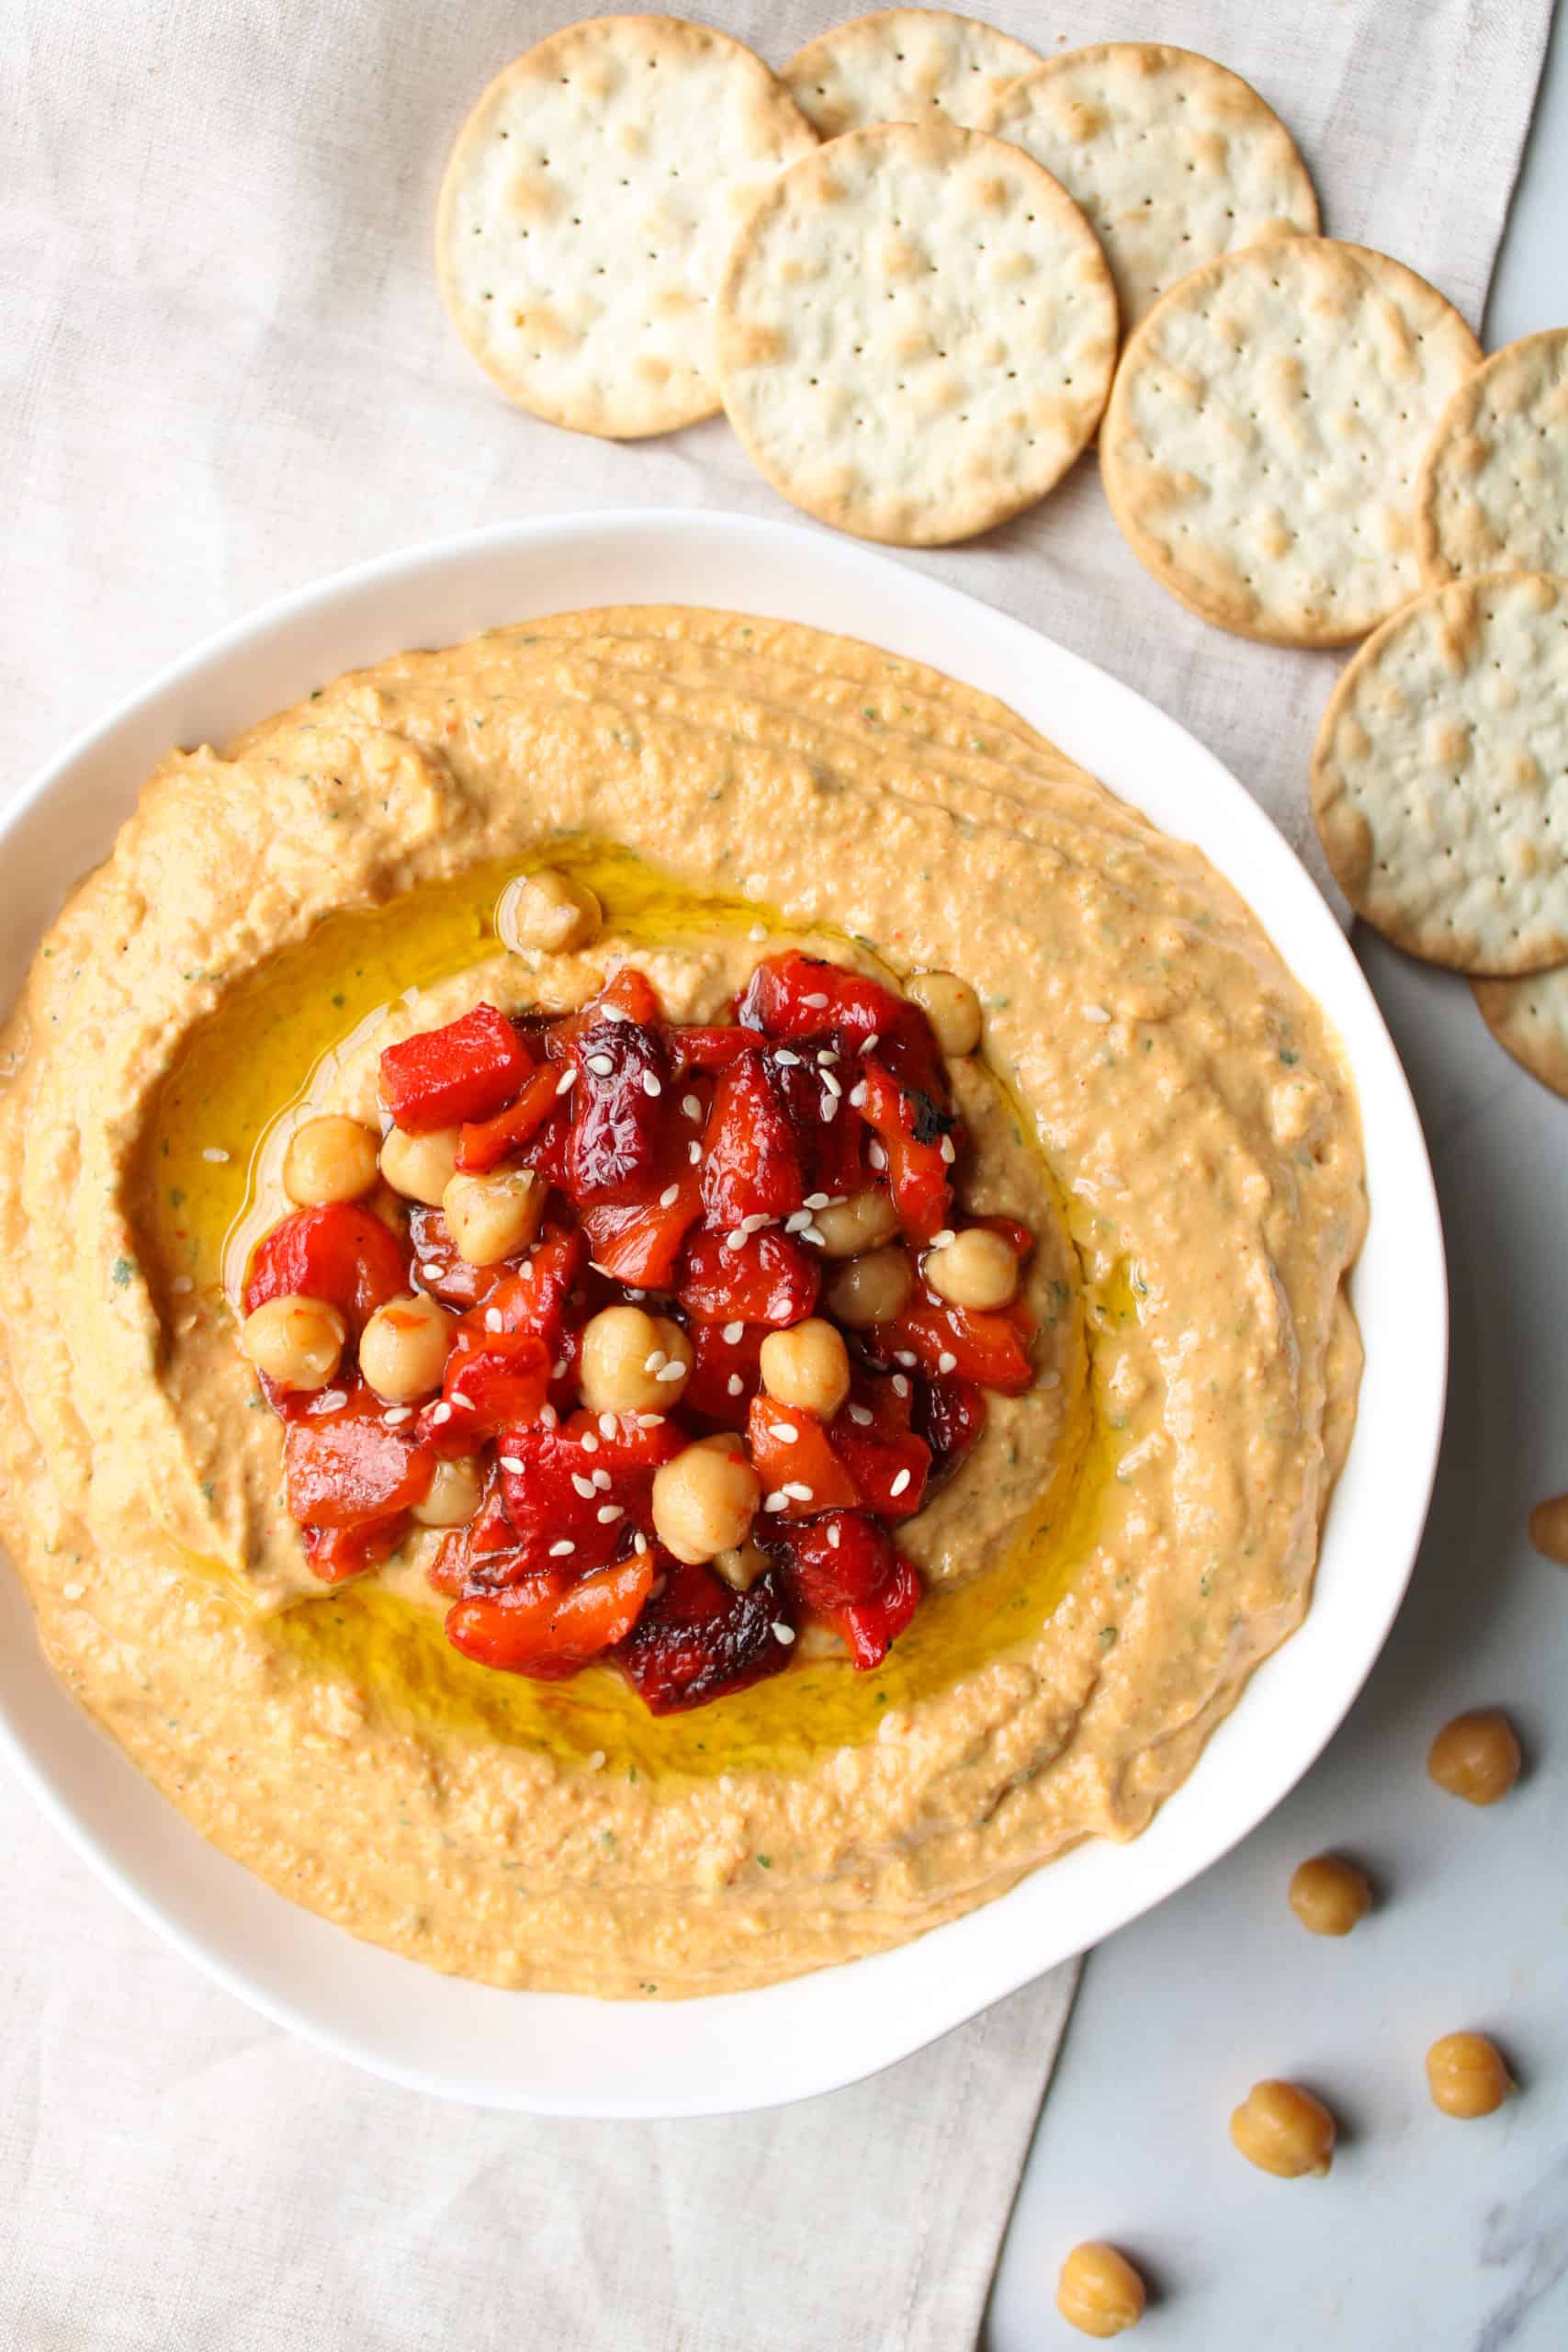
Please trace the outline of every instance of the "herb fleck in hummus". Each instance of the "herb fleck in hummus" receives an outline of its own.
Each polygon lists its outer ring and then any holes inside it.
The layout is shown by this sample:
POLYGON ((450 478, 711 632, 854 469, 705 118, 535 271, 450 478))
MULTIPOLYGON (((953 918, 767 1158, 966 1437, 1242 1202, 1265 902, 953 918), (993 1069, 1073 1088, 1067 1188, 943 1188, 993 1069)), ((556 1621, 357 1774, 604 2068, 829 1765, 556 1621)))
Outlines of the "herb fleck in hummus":
MULTIPOLYGON (((930 671, 792 625, 653 607, 557 616, 342 679, 229 748, 173 754, 48 938, 0 1044, 0 1529, 28 1588, 50 1660, 84 1705, 201 1831, 299 1903, 430 1965, 494 1982, 627 1996, 730 1990, 887 1947, 988 1899, 1078 1837, 1135 1835, 1308 1604, 1321 1523, 1354 1418, 1359 1350, 1345 1291, 1366 1217, 1358 1117, 1337 1042, 1246 906, 1194 850, 1163 837, 998 705, 930 671), (523 1037, 637 973, 670 1024, 724 1024, 762 967, 804 955, 923 1002, 943 1044, 956 1134, 952 1226, 1015 1236, 1028 1376, 998 1386, 896 1540, 921 1597, 866 1649, 807 1607, 766 1676, 653 1713, 611 1662, 540 1680, 453 1648, 430 1570, 479 1489, 422 1469, 384 1556, 326 1586, 284 1486, 289 1409, 270 1410, 255 1363, 327 1380, 348 1319, 240 1340, 259 1243, 389 1124, 385 1053, 488 1008, 523 1037)), ((386 1148, 363 1209, 402 1235, 428 1180, 421 1152, 386 1148)), ((507 1200, 446 1204, 472 1249, 536 1250, 519 1174, 516 1228, 486 1227, 507 1200)), ((427 1411, 396 1351, 377 1359, 378 1425, 427 1411)), ((733 1586, 798 1594, 773 1550, 733 1586)), ((780 1485, 780 1521, 817 1518, 780 1485)))

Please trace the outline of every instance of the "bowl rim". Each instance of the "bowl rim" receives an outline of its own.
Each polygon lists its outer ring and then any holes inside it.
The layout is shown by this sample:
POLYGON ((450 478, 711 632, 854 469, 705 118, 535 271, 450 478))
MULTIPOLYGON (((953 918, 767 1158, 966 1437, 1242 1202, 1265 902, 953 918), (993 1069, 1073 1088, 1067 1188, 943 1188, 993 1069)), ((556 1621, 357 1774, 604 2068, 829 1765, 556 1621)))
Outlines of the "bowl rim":
MULTIPOLYGON (((1449 1305, 1437 1195, 1417 1112, 1380 1010, 1332 911, 1269 816, 1212 752, 1135 691, 1032 628, 899 559, 803 526, 718 513, 635 507, 497 525, 393 551, 278 596, 212 634, 85 726, 0 811, 0 854, 34 842, 57 798, 94 808, 104 778, 127 808, 161 750, 194 739, 177 714, 238 704, 215 741, 299 695, 239 679, 297 673, 305 642, 454 643, 518 612, 517 580, 626 568, 663 582, 655 595, 594 595, 592 603, 726 603, 685 580, 756 575, 761 591, 729 607, 837 628, 967 678, 1030 716, 1055 695, 1043 729, 1127 799, 1167 798, 1166 761, 1192 797, 1165 827, 1199 842, 1264 925, 1333 1022, 1355 1079, 1366 1137, 1371 1221, 1352 1291, 1391 1292, 1409 1324, 1362 1331, 1380 1409, 1396 1413, 1402 1442, 1367 1473, 1375 1437, 1364 1374, 1357 1426, 1320 1548, 1314 1600, 1303 1625, 1262 1666, 1184 1782, 1136 1841, 1088 1840, 973 1911, 893 1950, 750 1991, 645 2004, 500 1989, 435 1974, 301 1911, 200 1838, 53 1681, 18 1575, 0 1579, 11 1640, 0 1675, 0 1751, 72 1844, 133 1911, 219 1984, 279 2025, 405 2087, 513 2111, 623 2120, 751 2110, 839 2088, 908 2056, 1187 1884, 1253 1829, 1305 1772, 1346 1715, 1385 1640, 1411 1575, 1436 1473, 1446 1385, 1449 1305), (426 636, 378 637, 379 612, 428 607, 456 616, 426 636), (1304 1717, 1270 1755, 1260 1693, 1304 1717), (1082 741, 1111 713, 1123 749, 1082 741), (1320 1665, 1325 1684, 1313 1706, 1294 1695, 1320 1665), (1332 1581, 1335 1645, 1321 1637, 1332 1581), (1358 1597, 1340 1586, 1361 1573, 1371 1589, 1358 1597), (504 2065, 483 2046, 500 2031, 504 2065)), ((584 600, 547 594, 526 604, 541 615, 584 600)))

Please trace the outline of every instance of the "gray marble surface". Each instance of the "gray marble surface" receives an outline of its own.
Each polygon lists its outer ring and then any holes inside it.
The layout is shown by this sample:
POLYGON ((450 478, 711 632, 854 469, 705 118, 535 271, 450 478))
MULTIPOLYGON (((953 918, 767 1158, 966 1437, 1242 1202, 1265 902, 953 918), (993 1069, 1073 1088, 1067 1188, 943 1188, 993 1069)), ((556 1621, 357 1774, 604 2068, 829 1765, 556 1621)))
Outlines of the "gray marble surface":
MULTIPOLYGON (((1063 2253, 1085 2235, 1118 2240, 1145 2267, 1156 2295, 1134 2339, 1150 2352, 1563 2352, 1568 2346, 1568 1577, 1529 1550, 1523 1523, 1530 1501, 1568 1486, 1568 1108, 1517 1069, 1487 1036, 1463 982, 1404 960, 1361 931, 1357 945, 1412 1079, 1434 1159, 1450 1250, 1454 1341, 1447 1435, 1433 1511, 1409 1598, 1367 1690, 1316 1769, 1258 1832, 1192 1886, 1092 1956, 1014 2216, 989 2314, 986 2352, 1033 2352, 1082 2341, 1054 2312, 1055 2278, 1063 2253), (1319 2090, 1340 2116, 1343 2142, 1327 2182, 1280 2183, 1250 2170, 1230 2148, 1227 2114, 1256 2077, 1295 2075, 1319 2090), (1478 1813, 1438 1792, 1423 1771, 1429 1736, 1455 1711, 1483 1702, 1506 1706, 1527 1745, 1528 1775, 1503 1805, 1478 1813), (1495 2033, 1522 2089, 1495 2118, 1461 2124, 1438 2116, 1426 2095, 1423 2053, 1437 2035, 1466 2026, 1495 2033), (1343 1943, 1308 1937, 1287 1910, 1284 1888, 1297 1860, 1327 1846, 1357 1855, 1378 1882, 1380 1907, 1343 1943)), ((1487 320, 1487 348, 1568 318, 1568 0, 1560 1, 1552 53, 1487 320)))

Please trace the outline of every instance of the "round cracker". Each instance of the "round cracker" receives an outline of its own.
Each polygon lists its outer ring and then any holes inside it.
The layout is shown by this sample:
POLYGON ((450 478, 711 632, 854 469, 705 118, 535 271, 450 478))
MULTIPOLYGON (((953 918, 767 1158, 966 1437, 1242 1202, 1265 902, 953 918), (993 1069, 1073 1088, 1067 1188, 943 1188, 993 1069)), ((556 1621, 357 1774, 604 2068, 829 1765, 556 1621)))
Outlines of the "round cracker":
POLYGON ((827 523, 866 537, 904 545, 937 545, 971 537, 1043 498, 1094 435, 1109 387, 1117 342, 1114 288, 1099 245, 1078 209, 1042 167, 1008 143, 947 125, 879 124, 852 132, 787 169, 762 196, 732 249, 718 298, 716 355, 725 410, 753 461, 784 496, 827 523))
POLYGON ((1428 584, 1502 568, 1568 573, 1568 327, 1526 336, 1493 355, 1455 391, 1440 416, 1418 476, 1415 503, 1416 553, 1428 584))
POLYGON ((437 260, 442 291, 454 323, 476 360, 513 400, 555 424, 612 438, 637 437, 671 429, 715 413, 720 404, 712 365, 712 293, 737 223, 758 191, 786 164, 816 148, 816 136, 777 79, 751 51, 726 35, 673 17, 625 16, 584 20, 545 40, 514 62, 485 90, 459 136, 447 169, 437 213, 437 260))
POLYGON ((898 8, 878 11, 838 26, 811 40, 783 68, 782 77, 803 113, 825 141, 874 122, 951 122, 962 128, 978 128, 1008 84, 1040 62, 1037 51, 991 26, 949 11, 898 8))
POLYGON ((1524 978, 1475 979, 1471 985, 1481 1013, 1492 1034, 1516 1061, 1554 1092, 1568 1099, 1568 963, 1524 978))
POLYGON ((1362 636, 1420 588, 1410 523, 1414 478, 1438 414, 1481 351, 1463 318, 1425 280, 1385 254, 1328 239, 1290 236, 1228 254, 1192 272, 1162 296, 1128 341, 1101 435, 1101 471, 1112 512, 1136 556, 1157 579, 1201 616, 1244 636, 1287 645, 1336 645, 1362 636))
POLYGON ((1124 330, 1131 331, 1167 288, 1191 269, 1233 250, 1290 233, 1317 234, 1320 213, 1312 182, 1285 125, 1242 77, 1197 52, 1150 42, 1110 42, 1066 51, 1043 63, 1007 88, 981 127, 1021 145, 1057 178, 1082 209, 1103 245, 1115 282, 1124 330))
POLYGON ((1568 960, 1568 577, 1501 571, 1427 593, 1386 622, 1348 665, 1325 709, 1314 751, 1311 796, 1316 826, 1336 876, 1355 909, 1397 944, 1430 961, 1490 977, 1530 973, 1568 960))

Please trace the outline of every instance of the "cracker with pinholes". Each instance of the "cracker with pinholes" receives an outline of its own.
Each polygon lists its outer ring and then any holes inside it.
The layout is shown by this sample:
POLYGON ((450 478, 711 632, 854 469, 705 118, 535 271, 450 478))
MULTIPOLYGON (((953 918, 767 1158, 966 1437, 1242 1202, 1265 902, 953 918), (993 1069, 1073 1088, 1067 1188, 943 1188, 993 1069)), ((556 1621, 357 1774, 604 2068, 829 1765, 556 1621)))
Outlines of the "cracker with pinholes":
POLYGON ((789 168, 762 195, 732 249, 719 293, 716 351, 726 413, 756 465, 786 498, 827 523, 870 538, 914 547, 969 537, 1034 503, 1050 490, 1093 435, 1109 386, 1117 345, 1115 299, 1105 260, 1082 214, 1041 166, 1007 143, 949 126, 882 124, 852 132, 789 168))
POLYGON ((1227 252, 1284 234, 1316 234, 1320 217, 1312 181, 1286 128, 1260 96, 1239 76, 1195 51, 1149 43, 1127 42, 1089 46, 1055 56, 1005 89, 981 127, 1021 145, 1054 174, 1083 209, 1104 247, 1116 284, 1124 332, 1137 324, 1159 295, 1188 271, 1227 252))
POLYGON ((1356 654, 1331 697, 1314 747, 1312 775, 1313 814, 1332 867, 1352 906, 1397 944, 1424 958, 1479 975, 1526 975, 1568 960, 1568 577, 1501 571, 1428 592, 1397 614, 1356 654))
POLYGON ((1493 355, 1452 396, 1438 423, 1417 481, 1416 502, 1416 548, 1422 571, 1429 584, 1500 567, 1568 572, 1568 327, 1531 334, 1493 355))
POLYGON ((1560 1095, 1568 1098, 1568 963, 1517 978, 1473 979, 1471 985, 1480 1011, 1495 1038, 1525 1069, 1560 1095))
POLYGON ((838 26, 807 43, 784 69, 781 75, 802 111, 826 141, 874 122, 949 122, 963 128, 978 128, 1009 82, 1039 63, 1038 53, 998 28, 967 17, 941 10, 897 8, 879 11, 838 26))
POLYGON ((714 413, 720 404, 712 366, 713 293, 728 247, 751 198, 786 164, 817 147, 816 135, 775 77, 750 51, 723 34, 671 17, 626 16, 590 19, 553 35, 518 59, 486 89, 461 132, 448 166, 437 212, 437 257, 442 290, 454 323, 475 358, 511 398, 553 423, 608 437, 637 437, 671 429, 714 413))
POLYGON ((1292 236, 1244 249, 1194 270, 1159 299, 1130 339, 1120 364, 1100 441, 1102 479, 1114 514, 1136 556, 1159 581, 1201 616, 1245 636, 1289 645, 1337 645, 1365 634, 1420 588, 1413 536, 1414 479, 1438 414, 1481 354, 1462 317, 1426 281, 1385 254, 1328 239, 1292 236))

